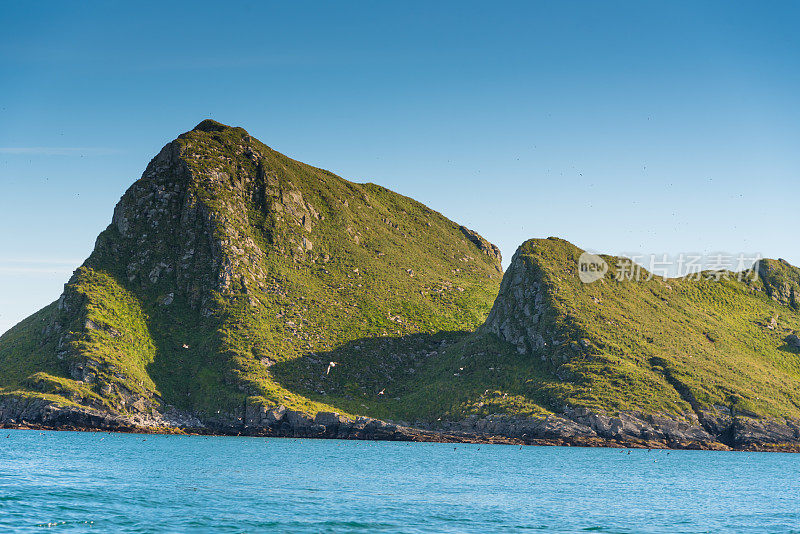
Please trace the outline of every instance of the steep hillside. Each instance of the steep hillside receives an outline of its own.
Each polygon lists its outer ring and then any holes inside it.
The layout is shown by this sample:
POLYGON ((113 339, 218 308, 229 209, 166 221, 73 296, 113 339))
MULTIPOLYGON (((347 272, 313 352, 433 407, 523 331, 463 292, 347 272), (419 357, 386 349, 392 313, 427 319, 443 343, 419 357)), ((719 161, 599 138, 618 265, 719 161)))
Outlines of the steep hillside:
MULTIPOLYGON (((578 260, 583 251, 563 240, 530 240, 520 247, 504 279, 498 299, 483 329, 512 344, 521 355, 537 355, 559 378, 560 385, 552 389, 552 398, 559 403, 599 410, 673 411, 695 407, 704 410, 718 406, 761 416, 800 418, 800 356, 786 339, 800 329, 800 312, 789 305, 791 298, 782 278, 774 277, 773 260, 762 260, 754 273, 707 272, 700 278, 665 279, 641 269, 641 280, 630 280, 620 274, 620 266, 631 263, 623 258, 603 257, 610 269, 603 278, 592 283, 582 283, 578 276, 578 260)), ((785 277, 798 277, 800 270, 780 261, 785 277)))
POLYGON ((390 346, 361 339, 344 354, 329 353, 349 369, 323 380, 315 379, 312 365, 300 358, 277 367, 276 373, 312 398, 376 417, 412 422, 418 426, 480 434, 498 434, 526 440, 548 438, 591 444, 595 438, 652 446, 764 448, 767 444, 796 447, 800 436, 800 313, 793 305, 791 286, 800 271, 782 261, 762 260, 753 272, 707 272, 696 278, 664 279, 641 269, 638 277, 630 278, 632 263, 624 258, 602 256, 609 270, 595 282, 583 283, 578 275, 582 250, 565 241, 551 238, 530 240, 519 248, 504 276, 499 295, 486 322, 477 332, 447 339, 433 346, 411 336, 390 346), (379 399, 361 393, 360 388, 385 393, 379 399))
POLYGON ((796 442, 800 436, 800 320, 794 293, 800 270, 783 261, 761 260, 753 273, 705 272, 701 278, 664 279, 641 269, 641 280, 627 278, 629 259, 602 256, 610 270, 591 284, 580 281, 578 267, 582 250, 565 241, 553 238, 529 240, 518 249, 503 279, 499 295, 484 327, 449 350, 427 387, 412 394, 439 399, 454 420, 472 416, 496 418, 554 414, 605 437, 718 442, 736 446, 769 442, 796 442), (674 424, 685 425, 684 431, 667 432, 674 424))
MULTIPOLYGON (((499 250, 473 232, 417 202, 373 184, 355 184, 323 170, 290 159, 249 136, 245 130, 207 120, 164 147, 116 206, 112 223, 98 238, 93 253, 71 278, 59 300, 22 322, 0 338, 0 419, 43 420, 67 407, 86 413, 100 413, 145 425, 197 423, 231 425, 280 405, 312 414, 325 406, 286 388, 275 378, 273 369, 301 357, 315 380, 348 370, 343 362, 329 370, 329 351, 347 352, 346 346, 361 339, 402 340, 407 336, 446 336, 480 326, 490 308, 502 277, 499 250)), ((301 385, 312 386, 311 379, 298 379, 301 385)))

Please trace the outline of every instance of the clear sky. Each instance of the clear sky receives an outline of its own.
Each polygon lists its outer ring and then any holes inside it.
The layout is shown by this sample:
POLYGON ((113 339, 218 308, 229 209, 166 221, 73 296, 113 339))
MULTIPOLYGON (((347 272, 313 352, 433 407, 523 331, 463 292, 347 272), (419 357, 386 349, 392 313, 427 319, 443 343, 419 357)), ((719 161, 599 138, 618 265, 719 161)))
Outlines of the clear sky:
POLYGON ((372 181, 419 200, 499 244, 507 263, 519 243, 530 237, 561 236, 586 249, 611 253, 754 252, 800 264, 800 34, 797 30, 800 4, 775 2, 354 2, 1 2, 0 9, 0 332, 58 297, 66 280, 92 249, 95 237, 110 221, 114 204, 164 144, 207 117, 242 127, 278 151, 359 182, 372 181))

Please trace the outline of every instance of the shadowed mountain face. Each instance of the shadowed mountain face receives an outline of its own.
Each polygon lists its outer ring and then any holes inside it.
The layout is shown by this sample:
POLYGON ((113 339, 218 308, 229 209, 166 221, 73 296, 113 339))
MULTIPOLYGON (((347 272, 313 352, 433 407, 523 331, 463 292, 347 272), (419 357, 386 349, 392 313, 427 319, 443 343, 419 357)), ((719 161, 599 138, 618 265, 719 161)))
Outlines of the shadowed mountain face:
MULTIPOLYGON (((499 251, 477 234, 410 199, 373 184, 354 184, 323 170, 290 159, 249 136, 245 130, 207 120, 164 147, 116 206, 112 224, 98 237, 95 249, 66 285, 61 299, 16 326, 0 339, 0 386, 4 395, 101 410, 142 421, 158 420, 166 413, 185 413, 204 420, 238 420, 247 406, 285 406, 312 413, 322 406, 276 382, 271 366, 299 358, 315 362, 315 355, 331 352, 359 339, 386 338, 475 329, 485 319, 502 277, 499 251)), ((323 375, 329 363, 320 361, 314 379, 323 375)), ((334 371, 346 373, 343 363, 334 371)), ((310 377, 298 383, 311 385, 310 377)))

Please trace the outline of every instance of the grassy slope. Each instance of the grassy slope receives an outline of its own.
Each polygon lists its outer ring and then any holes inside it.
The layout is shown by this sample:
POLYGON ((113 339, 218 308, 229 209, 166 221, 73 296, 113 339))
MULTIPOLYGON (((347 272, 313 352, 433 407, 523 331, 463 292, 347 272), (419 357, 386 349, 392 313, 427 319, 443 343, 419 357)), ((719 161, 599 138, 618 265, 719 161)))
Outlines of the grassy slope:
MULTIPOLYGON (((519 260, 529 263, 536 279, 547 288, 548 313, 543 321, 559 343, 529 354, 519 354, 512 346, 483 331, 449 336, 452 344, 444 347, 421 336, 389 343, 356 343, 360 351, 348 353, 348 367, 362 369, 317 380, 308 395, 351 410, 359 410, 376 416, 409 420, 446 418, 457 419, 470 414, 540 415, 562 411, 564 406, 584 406, 603 413, 633 410, 648 413, 686 413, 693 409, 675 387, 687 388, 701 406, 722 405, 762 416, 800 418, 800 354, 785 343, 785 335, 800 329, 800 312, 774 298, 761 281, 727 281, 654 278, 648 281, 615 281, 617 258, 605 257, 612 269, 603 281, 585 285, 578 280, 576 268, 580 250, 564 240, 531 240, 521 247, 519 260), (416 350, 409 350, 410 341, 417 344, 416 350), (769 327, 775 317, 778 326, 769 327), (384 396, 375 394, 385 387, 384 396)), ((290 364, 299 369, 301 360, 290 364)), ((308 370, 316 369, 306 361, 308 370)))
MULTIPOLYGON (((573 379, 554 389, 554 396, 571 404, 606 409, 639 409, 650 412, 665 411, 681 403, 667 377, 688 389, 702 406, 718 404, 769 416, 800 417, 800 399, 796 394, 800 379, 800 360, 796 352, 789 349, 783 339, 790 332, 800 328, 800 313, 769 298, 761 280, 738 281, 733 273, 730 280, 719 280, 710 272, 700 280, 652 278, 648 281, 617 281, 611 273, 604 280, 590 284, 580 283, 576 271, 579 249, 564 241, 548 240, 524 244, 534 263, 549 255, 545 273, 558 288, 553 304, 560 314, 571 319, 572 329, 567 340, 589 339, 592 345, 591 354, 571 358, 564 366, 565 374, 573 379), (768 328, 772 318, 777 318, 777 328, 768 328)), ((615 270, 619 258, 606 257, 606 261, 615 270)))
MULTIPOLYGON (((257 148, 265 157, 265 168, 273 172, 281 190, 296 187, 319 214, 321 221, 309 232, 291 224, 291 217, 260 209, 256 201, 247 204, 249 227, 238 229, 251 236, 267 254, 260 265, 273 281, 255 307, 243 294, 222 300, 219 315, 224 318, 220 331, 221 350, 232 359, 234 374, 248 386, 249 392, 267 404, 280 403, 312 411, 327 401, 325 396, 313 395, 310 386, 324 373, 329 361, 337 361, 339 373, 357 372, 361 365, 347 366, 348 347, 363 338, 404 337, 411 334, 473 329, 480 325, 494 300, 501 275, 493 262, 466 239, 456 224, 417 202, 372 184, 351 184, 326 171, 297 162, 260 144, 257 148), (309 374, 292 372, 292 367, 280 364, 295 360, 314 363, 309 374), (305 235, 313 242, 313 250, 295 254, 286 243, 299 244, 305 235), (261 361, 276 362, 268 369, 261 361)), ((352 413, 360 413, 360 405, 336 406, 352 413)), ((218 195, 208 203, 226 203, 224 196, 218 195)), ((189 134, 208 144, 207 135, 189 134)), ((215 152, 217 148, 204 147, 202 153, 215 152)), ((203 160, 189 160, 202 167, 203 160)))
POLYGON ((9 391, 27 390, 34 392, 58 396, 71 402, 112 408, 118 403, 120 386, 139 395, 150 395, 156 388, 146 369, 153 360, 155 349, 146 322, 146 318, 137 299, 123 288, 108 274, 83 267, 77 271, 70 284, 70 290, 84 302, 80 313, 73 316, 67 327, 72 336, 43 336, 43 330, 61 315, 55 302, 24 321, 5 334, 0 345, 0 361, 2 365, 2 385, 9 391), (90 382, 71 379, 69 371, 70 364, 84 364, 88 361, 97 362, 90 382), (67 348, 83 357, 77 360, 64 355, 67 348), (98 382, 107 386, 101 390, 98 386, 98 382))
POLYGON ((169 276, 149 285, 130 281, 125 264, 143 247, 164 258, 185 246, 175 224, 154 236, 143 229, 136 240, 124 239, 113 225, 103 233, 92 256, 70 281, 68 291, 76 295, 77 311, 59 311, 52 306, 31 317, 0 338, 0 388, 61 395, 66 400, 126 411, 125 396, 117 394, 117 388, 183 408, 212 412, 240 407, 244 401, 315 411, 327 407, 281 385, 293 384, 291 371, 276 379, 279 363, 336 350, 345 358, 348 344, 359 339, 474 329, 486 318, 501 278, 496 262, 470 242, 456 224, 419 203, 375 185, 350 183, 328 172, 287 158, 248 136, 241 128, 226 128, 220 131, 191 131, 175 142, 196 179, 180 185, 213 215, 215 239, 225 241, 235 231, 235 247, 248 240, 264 253, 250 259, 265 276, 259 289, 248 268, 236 267, 237 284, 213 294, 211 313, 201 313, 169 276), (304 225, 283 199, 296 191, 319 215, 312 225, 304 225), (70 366, 88 359, 96 379, 92 383, 71 379, 70 366), (241 183, 246 176, 266 176, 266 200, 241 183), (260 166, 241 155, 243 145, 262 154, 260 166), (58 342, 67 331, 71 352, 60 360, 58 342), (59 334, 42 334, 42 329, 54 321, 67 323, 59 334), (214 172, 226 172, 234 186, 207 179, 214 172), (174 292, 174 303, 164 306, 164 296, 174 292), (299 249, 305 238, 313 245, 299 249))

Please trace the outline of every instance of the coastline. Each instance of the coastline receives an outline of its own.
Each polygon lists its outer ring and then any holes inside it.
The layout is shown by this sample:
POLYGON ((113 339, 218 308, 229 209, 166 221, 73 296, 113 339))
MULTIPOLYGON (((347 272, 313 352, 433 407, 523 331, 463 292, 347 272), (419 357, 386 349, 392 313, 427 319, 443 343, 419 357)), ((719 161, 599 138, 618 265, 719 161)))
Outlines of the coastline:
POLYGON ((800 423, 796 421, 753 418, 743 414, 701 411, 681 414, 643 414, 636 412, 622 412, 612 415, 593 413, 585 409, 569 410, 562 414, 538 418, 495 415, 480 417, 473 415, 457 421, 445 421, 433 424, 418 421, 413 423, 386 421, 364 416, 354 417, 334 412, 321 411, 313 415, 281 406, 269 408, 262 406, 248 405, 234 413, 217 414, 214 418, 171 409, 162 413, 155 410, 125 415, 82 406, 62 405, 41 397, 0 395, 0 429, 17 429, 160 434, 239 436, 456 443, 702 450, 800 452, 800 423))
POLYGON ((60 426, 22 422, 18 423, 0 423, 0 430, 21 430, 67 432, 120 433, 151 435, 254 437, 296 439, 334 439, 364 441, 395 441, 425 443, 499 444, 501 445, 582 447, 630 449, 692 450, 740 452, 767 452, 800 453, 800 443, 752 443, 740 448, 728 446, 718 442, 667 442, 655 440, 623 439, 578 436, 542 438, 522 438, 499 435, 424 430, 387 424, 387 428, 379 430, 347 432, 315 431, 311 429, 252 429, 238 430, 230 428, 193 427, 121 426, 113 428, 83 427, 66 425, 60 426))

